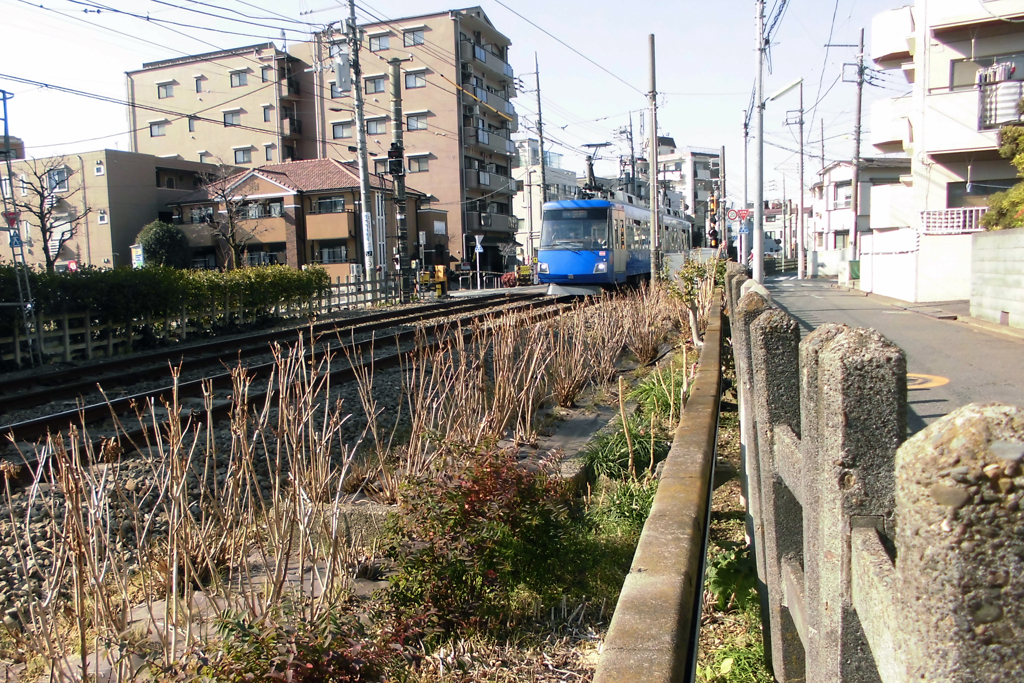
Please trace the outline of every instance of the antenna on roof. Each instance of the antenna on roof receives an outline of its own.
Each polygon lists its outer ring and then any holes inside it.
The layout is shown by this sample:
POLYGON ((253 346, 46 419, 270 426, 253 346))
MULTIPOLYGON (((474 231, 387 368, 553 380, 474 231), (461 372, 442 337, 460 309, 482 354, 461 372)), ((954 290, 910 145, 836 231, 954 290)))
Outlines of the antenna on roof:
POLYGON ((281 39, 283 44, 282 51, 287 51, 287 41, 286 34, 284 29, 281 29, 280 33, 281 39))

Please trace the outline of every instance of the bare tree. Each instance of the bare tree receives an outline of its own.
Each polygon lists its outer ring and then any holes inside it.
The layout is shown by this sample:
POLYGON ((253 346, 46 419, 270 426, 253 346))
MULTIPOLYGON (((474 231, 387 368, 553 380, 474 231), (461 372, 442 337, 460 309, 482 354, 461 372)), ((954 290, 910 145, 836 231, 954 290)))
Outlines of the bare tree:
POLYGON ((221 165, 218 171, 203 178, 201 185, 209 200, 217 206, 204 218, 216 243, 219 260, 227 271, 241 266, 248 244, 267 228, 261 228, 259 219, 267 214, 267 202, 250 198, 257 190, 256 180, 246 172, 234 172, 233 167, 221 165))
POLYGON ((80 222, 92 209, 83 206, 80 210, 71 200, 82 190, 82 182, 73 182, 72 178, 76 173, 64 156, 41 159, 32 159, 21 162, 21 172, 11 179, 10 193, 16 210, 31 217, 30 223, 40 230, 43 243, 43 253, 47 272, 53 272, 62 247, 77 234, 80 222))

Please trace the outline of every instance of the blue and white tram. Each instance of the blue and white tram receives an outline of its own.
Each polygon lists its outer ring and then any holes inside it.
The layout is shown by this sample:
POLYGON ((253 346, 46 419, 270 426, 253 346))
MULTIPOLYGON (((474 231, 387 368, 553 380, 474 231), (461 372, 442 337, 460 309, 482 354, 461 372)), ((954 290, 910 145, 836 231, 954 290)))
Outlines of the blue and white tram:
MULTIPOLYGON (((549 285, 548 294, 561 293, 584 294, 596 293, 600 289, 635 283, 651 276, 650 247, 650 210, 624 202, 599 199, 548 202, 544 204, 538 260, 538 277, 540 282, 549 285)), ((662 213, 659 217, 662 235, 661 244, 662 253, 688 252, 692 244, 692 224, 678 217, 662 213)))

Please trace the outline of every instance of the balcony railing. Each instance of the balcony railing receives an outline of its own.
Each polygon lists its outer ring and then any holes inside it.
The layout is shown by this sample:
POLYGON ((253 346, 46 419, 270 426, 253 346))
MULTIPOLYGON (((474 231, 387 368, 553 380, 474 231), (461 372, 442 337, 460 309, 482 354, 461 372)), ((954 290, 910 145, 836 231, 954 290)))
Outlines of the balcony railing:
POLYGON ((940 210, 934 210, 922 211, 922 234, 943 235, 967 234, 986 230, 981 223, 981 216, 987 211, 987 207, 968 207, 940 210))
POLYGON ((1022 118, 1018 108, 1018 104, 1024 96, 1024 81, 1010 80, 1004 80, 999 82, 979 84, 979 130, 987 130, 997 128, 1004 124, 1021 122, 1022 118))
POLYGON ((282 135, 286 136, 301 135, 302 131, 301 120, 293 117, 287 117, 282 120, 283 125, 282 128, 282 135))

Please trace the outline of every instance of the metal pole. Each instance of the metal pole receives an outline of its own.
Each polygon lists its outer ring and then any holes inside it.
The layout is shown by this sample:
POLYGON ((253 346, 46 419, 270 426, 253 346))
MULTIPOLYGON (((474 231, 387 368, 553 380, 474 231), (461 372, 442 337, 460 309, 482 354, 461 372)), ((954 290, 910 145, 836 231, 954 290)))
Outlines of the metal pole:
POLYGON ((726 181, 725 150, 724 144, 720 149, 720 158, 719 162, 720 178, 720 199, 718 203, 718 223, 720 230, 719 252, 721 253, 724 247, 726 254, 728 249, 729 231, 727 220, 726 181))
POLYGON ((396 57, 389 60, 392 91, 392 148, 389 154, 389 167, 395 187, 399 258, 402 300, 408 300, 412 293, 408 244, 407 205, 406 189, 404 176, 405 172, 402 105, 400 64, 402 60, 396 57), (394 164, 393 158, 399 162, 394 164))
POLYGON ((799 88, 799 97, 800 103, 799 110, 798 131, 800 140, 799 155, 799 210, 798 233, 797 239, 798 279, 805 279, 806 275, 805 268, 805 215, 804 196, 805 192, 804 177, 804 117, 803 82, 801 81, 799 88))
POLYGON ((791 250, 789 245, 790 241, 790 234, 789 213, 788 209, 789 205, 786 194, 785 180, 786 180, 785 172, 782 172, 782 187, 783 209, 782 218, 783 216, 782 228, 783 250, 782 252, 783 258, 789 258, 791 255, 791 250))
POLYGON ((363 86, 359 56, 360 40, 358 27, 356 23, 355 0, 349 0, 348 34, 350 49, 350 59, 353 75, 353 83, 357 132, 358 162, 360 181, 360 191, 362 234, 364 257, 365 279, 369 280, 374 274, 374 241, 372 219, 369 200, 370 191, 369 174, 367 166, 367 155, 365 121, 364 115, 363 86))
POLYGON ((756 166, 754 218, 752 248, 753 254, 753 279, 760 284, 764 282, 764 237, 763 233, 764 215, 763 203, 764 199, 764 99, 763 85, 765 49, 764 28, 764 0, 756 0, 757 29, 756 33, 757 47, 757 80, 756 97, 757 115, 756 136, 757 140, 756 151, 756 166))
POLYGON ((527 262, 530 266, 532 272, 533 262, 533 214, 532 199, 533 191, 532 178, 533 168, 527 168, 527 181, 526 185, 527 195, 527 208, 528 210, 527 223, 528 230, 527 235, 527 262))
POLYGON ((536 51, 535 53, 535 70, 537 105, 537 129, 539 141, 539 146, 541 182, 541 198, 543 204, 548 201, 546 177, 546 166, 541 106, 541 91, 539 81, 539 65, 536 51))
POLYGON ((851 260, 857 260, 859 252, 858 227, 859 211, 859 181, 860 159, 862 99, 864 76, 864 28, 860 32, 859 49, 857 57, 857 95, 855 119, 854 150, 852 185, 852 198, 851 205, 853 216, 851 247, 851 260))
POLYGON ((650 240, 652 279, 659 274, 661 269, 660 254, 659 198, 658 173, 658 152, 656 82, 655 39, 654 34, 649 34, 650 65, 650 89, 649 93, 651 126, 650 133, 649 175, 650 187, 650 240))

